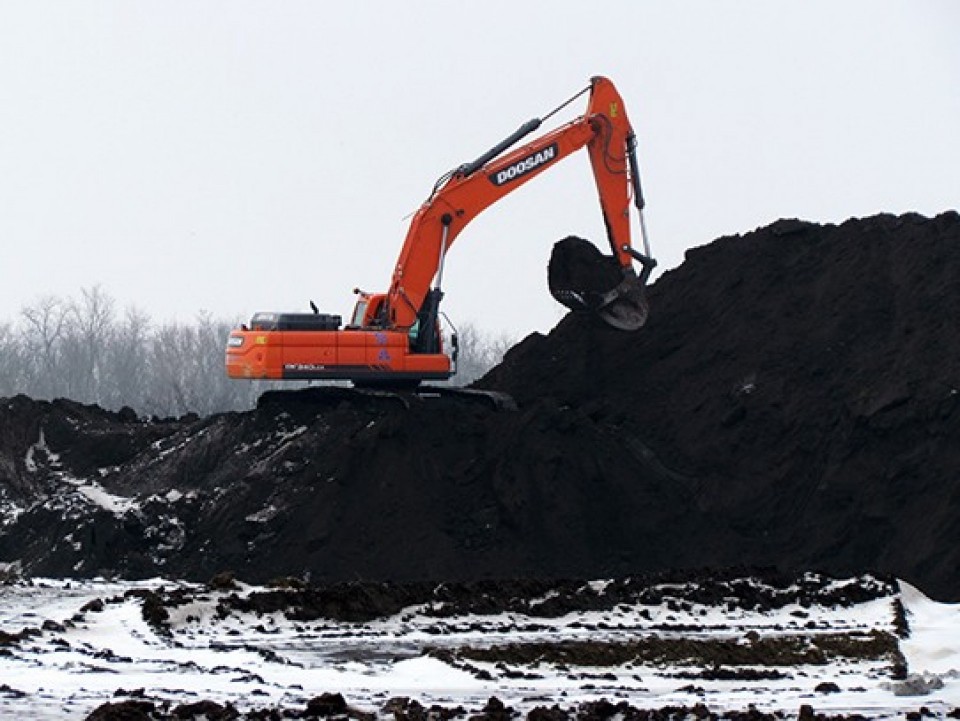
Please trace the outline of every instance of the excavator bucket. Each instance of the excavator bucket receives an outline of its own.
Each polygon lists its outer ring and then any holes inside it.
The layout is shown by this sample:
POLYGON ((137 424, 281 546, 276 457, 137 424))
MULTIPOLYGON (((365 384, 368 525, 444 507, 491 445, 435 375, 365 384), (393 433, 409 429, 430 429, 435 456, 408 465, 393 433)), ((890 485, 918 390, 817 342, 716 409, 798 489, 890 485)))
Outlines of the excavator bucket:
POLYGON ((575 236, 571 236, 555 243, 548 267, 548 284, 551 293, 556 300, 572 310, 592 312, 612 327, 622 330, 637 330, 645 324, 649 311, 642 283, 632 268, 623 268, 615 257, 602 254, 591 242, 575 236))

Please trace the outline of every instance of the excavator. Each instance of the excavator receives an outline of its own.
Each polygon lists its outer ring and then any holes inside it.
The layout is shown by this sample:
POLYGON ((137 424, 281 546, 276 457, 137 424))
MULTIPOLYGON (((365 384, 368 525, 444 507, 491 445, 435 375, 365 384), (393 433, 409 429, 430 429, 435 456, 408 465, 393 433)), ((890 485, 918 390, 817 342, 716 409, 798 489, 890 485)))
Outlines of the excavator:
POLYGON ((256 380, 349 380, 356 386, 414 387, 422 381, 448 380, 456 371, 457 340, 452 334, 450 356, 444 350, 440 307, 445 256, 456 238, 479 213, 577 151, 586 148, 592 166, 612 256, 599 256, 616 267, 611 287, 572 287, 569 274, 550 272, 550 291, 559 302, 576 311, 591 311, 613 327, 629 332, 643 327, 649 313, 643 289, 656 262, 651 256, 643 214, 644 204, 636 155, 636 138, 619 93, 609 78, 593 77, 587 87, 541 118, 534 118, 479 157, 442 175, 412 219, 386 293, 370 293, 355 289, 357 300, 349 323, 342 327, 342 316, 319 312, 311 300, 312 313, 256 312, 249 323, 231 332, 226 346, 226 372, 230 378, 256 380), (543 122, 586 93, 589 97, 586 113, 514 149, 516 144, 539 129, 543 122), (643 253, 632 247, 629 206, 632 202, 639 214, 643 253), (634 261, 640 264, 640 274, 633 268, 634 261))

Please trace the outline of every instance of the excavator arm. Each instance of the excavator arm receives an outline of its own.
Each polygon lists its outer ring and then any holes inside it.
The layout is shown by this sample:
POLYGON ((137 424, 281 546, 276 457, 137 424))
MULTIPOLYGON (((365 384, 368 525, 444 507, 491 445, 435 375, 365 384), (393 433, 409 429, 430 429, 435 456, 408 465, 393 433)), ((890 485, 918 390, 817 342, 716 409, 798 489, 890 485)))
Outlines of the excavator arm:
MULTIPOLYGON (((601 76, 591 80, 588 108, 585 114, 504 155, 503 152, 540 127, 541 119, 530 120, 512 135, 473 162, 464 164, 443 178, 414 216, 394 269, 386 301, 390 327, 409 329, 419 319, 422 327, 431 321, 431 306, 438 304, 445 254, 466 225, 489 206, 546 171, 564 158, 586 147, 589 154, 611 250, 623 269, 629 288, 614 294, 621 298, 638 293, 654 264, 650 257, 642 216, 643 202, 635 153, 636 141, 622 99, 611 81, 601 76), (632 201, 639 210, 645 251, 641 254, 632 246, 629 207, 632 201), (630 283, 633 259, 640 261, 644 268, 638 281, 630 283), (437 282, 434 294, 430 287, 435 278, 437 282)), ((647 317, 644 309, 639 325, 647 317)))

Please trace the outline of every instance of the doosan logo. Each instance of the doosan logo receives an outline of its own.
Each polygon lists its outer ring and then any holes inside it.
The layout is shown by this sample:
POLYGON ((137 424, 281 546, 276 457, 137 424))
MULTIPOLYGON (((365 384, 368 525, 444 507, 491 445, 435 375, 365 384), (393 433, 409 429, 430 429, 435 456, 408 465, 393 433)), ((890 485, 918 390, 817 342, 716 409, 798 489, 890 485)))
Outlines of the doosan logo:
POLYGON ((501 186, 508 182, 512 181, 547 163, 556 159, 559 145, 555 143, 550 146, 528 156, 489 176, 490 181, 497 186, 501 186))

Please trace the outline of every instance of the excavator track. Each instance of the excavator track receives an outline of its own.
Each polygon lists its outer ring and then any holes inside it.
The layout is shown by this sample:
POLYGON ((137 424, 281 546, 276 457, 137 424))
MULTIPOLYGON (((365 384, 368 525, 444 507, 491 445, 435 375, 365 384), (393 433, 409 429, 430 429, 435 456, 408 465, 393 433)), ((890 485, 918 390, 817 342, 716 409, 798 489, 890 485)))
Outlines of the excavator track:
POLYGON ((499 411, 517 411, 518 407, 513 397, 506 393, 501 392, 449 386, 422 386, 417 392, 422 398, 437 397, 451 397, 475 402, 488 405, 499 411))
POLYGON ((337 407, 344 403, 377 407, 386 405, 410 410, 415 404, 429 403, 445 398, 477 404, 498 411, 515 411, 519 408, 511 395, 502 392, 446 386, 422 386, 410 389, 401 389, 340 386, 313 386, 295 390, 274 390, 263 393, 258 400, 257 407, 261 409, 271 407, 307 404, 319 407, 337 407))

